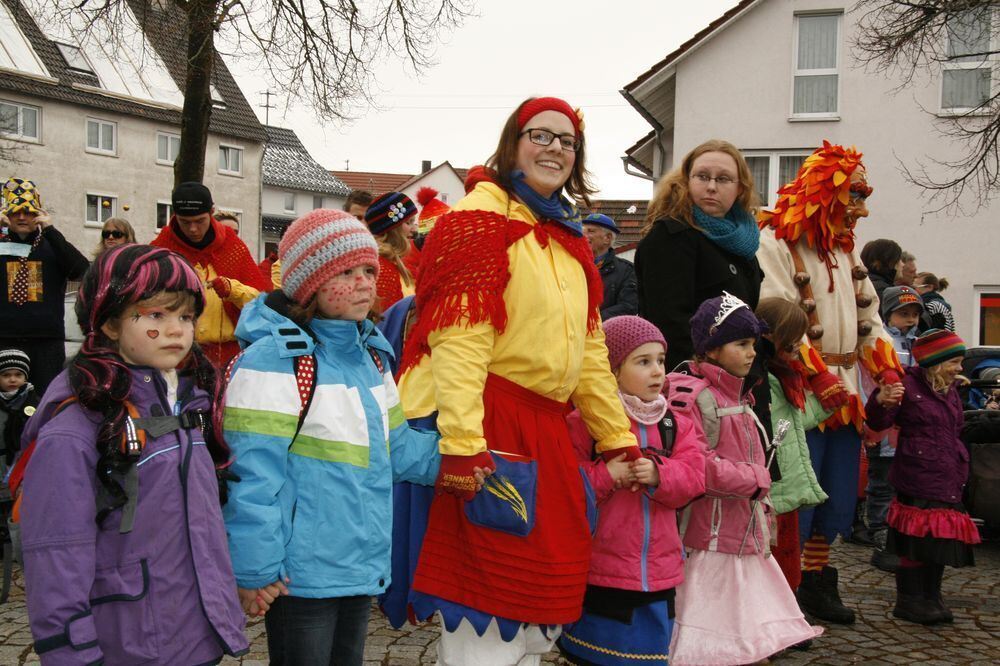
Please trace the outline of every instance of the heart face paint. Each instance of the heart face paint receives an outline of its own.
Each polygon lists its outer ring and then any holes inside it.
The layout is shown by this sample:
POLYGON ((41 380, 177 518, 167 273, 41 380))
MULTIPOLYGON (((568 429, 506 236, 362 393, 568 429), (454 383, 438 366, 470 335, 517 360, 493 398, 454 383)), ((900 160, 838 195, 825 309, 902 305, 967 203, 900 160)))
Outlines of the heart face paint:
POLYGON ((152 298, 139 302, 113 325, 106 324, 103 330, 117 344, 120 355, 129 364, 149 367, 160 370, 171 370, 177 368, 188 355, 194 340, 194 318, 193 299, 179 299, 176 293, 162 292, 152 298))
POLYGON ((320 288, 317 294, 317 304, 318 314, 324 318, 362 321, 368 314, 374 301, 376 268, 366 264, 362 264, 329 278, 320 288))

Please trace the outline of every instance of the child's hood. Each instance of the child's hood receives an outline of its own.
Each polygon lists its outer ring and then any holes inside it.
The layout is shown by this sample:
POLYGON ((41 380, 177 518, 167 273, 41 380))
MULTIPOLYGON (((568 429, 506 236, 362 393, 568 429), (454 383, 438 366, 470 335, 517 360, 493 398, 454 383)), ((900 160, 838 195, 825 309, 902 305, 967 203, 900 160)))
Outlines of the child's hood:
POLYGON ((244 349, 258 340, 272 336, 277 344, 279 356, 283 358, 311 354, 315 346, 315 342, 309 334, 287 316, 288 307, 292 302, 280 291, 275 291, 268 294, 263 294, 243 307, 235 332, 236 337, 244 349))
POLYGON ((28 420, 22 433, 21 441, 22 451, 29 444, 36 439, 40 430, 51 418, 52 413, 63 401, 75 395, 69 383, 68 370, 63 370, 50 384, 35 412, 28 420))

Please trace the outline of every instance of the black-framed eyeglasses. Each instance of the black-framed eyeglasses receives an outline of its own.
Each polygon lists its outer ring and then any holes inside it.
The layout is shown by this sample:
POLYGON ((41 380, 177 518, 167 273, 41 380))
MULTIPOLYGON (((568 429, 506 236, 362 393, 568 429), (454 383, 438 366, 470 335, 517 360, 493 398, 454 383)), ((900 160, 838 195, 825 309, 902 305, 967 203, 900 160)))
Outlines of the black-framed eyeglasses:
POLYGON ((110 239, 108 238, 121 239, 127 235, 123 232, 118 230, 103 230, 101 233, 102 239, 110 239))
POLYGON ((707 186, 710 182, 714 181, 718 187, 725 187, 737 183, 737 181, 727 175, 722 175, 715 177, 713 177, 706 173, 698 173, 692 174, 691 179, 700 181, 702 184, 707 186))
POLYGON ((577 152, 583 143, 580 138, 570 134, 557 134, 549 130, 537 128, 530 128, 521 132, 520 136, 527 134, 531 142, 537 145, 544 146, 549 146, 557 137, 563 150, 573 152, 577 152))

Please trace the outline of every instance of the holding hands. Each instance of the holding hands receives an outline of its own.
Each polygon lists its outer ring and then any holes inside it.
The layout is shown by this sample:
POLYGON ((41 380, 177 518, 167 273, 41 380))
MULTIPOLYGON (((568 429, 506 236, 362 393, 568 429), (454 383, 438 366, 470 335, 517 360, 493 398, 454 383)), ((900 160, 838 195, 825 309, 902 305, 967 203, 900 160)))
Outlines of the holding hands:
POLYGON ((659 474, 657 466, 651 459, 642 457, 631 460, 627 460, 628 453, 623 453, 605 462, 606 467, 617 488, 629 486, 632 492, 639 490, 640 484, 653 487, 659 485, 659 474))
POLYGON ((289 595, 286 585, 291 580, 287 578, 283 581, 279 580, 262 588, 254 589, 238 588, 238 592, 241 606, 246 614, 251 617, 263 617, 277 598, 282 595, 289 595))
POLYGON ((879 404, 884 407, 890 407, 900 404, 904 394, 904 385, 900 382, 889 384, 884 384, 879 387, 877 393, 876 398, 879 404))

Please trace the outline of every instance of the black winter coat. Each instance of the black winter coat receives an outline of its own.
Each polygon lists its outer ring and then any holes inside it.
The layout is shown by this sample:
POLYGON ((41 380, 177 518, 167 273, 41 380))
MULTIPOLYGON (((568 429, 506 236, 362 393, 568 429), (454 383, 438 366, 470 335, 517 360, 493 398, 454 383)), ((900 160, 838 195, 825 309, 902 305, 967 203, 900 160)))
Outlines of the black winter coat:
POLYGON ((636 315, 638 311, 638 304, 637 281, 633 263, 612 254, 607 255, 599 270, 604 286, 604 297, 601 307, 601 316, 603 321, 621 315, 636 315))
POLYGON ((20 449, 20 440, 25 424, 40 402, 39 397, 29 385, 25 391, 9 401, 0 398, 0 421, 2 421, 3 457, 8 468, 12 463, 15 455, 20 449))
POLYGON ((667 369, 671 369, 681 362, 693 358, 693 344, 690 337, 690 319, 702 301, 721 295, 723 291, 733 294, 755 309, 758 304, 763 273, 756 257, 744 258, 725 251, 698 230, 681 221, 666 219, 656 221, 650 231, 640 242, 635 257, 635 267, 638 284, 639 314, 657 326, 668 341, 667 369))

